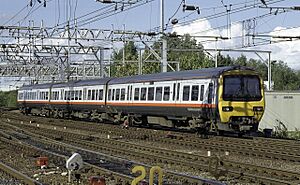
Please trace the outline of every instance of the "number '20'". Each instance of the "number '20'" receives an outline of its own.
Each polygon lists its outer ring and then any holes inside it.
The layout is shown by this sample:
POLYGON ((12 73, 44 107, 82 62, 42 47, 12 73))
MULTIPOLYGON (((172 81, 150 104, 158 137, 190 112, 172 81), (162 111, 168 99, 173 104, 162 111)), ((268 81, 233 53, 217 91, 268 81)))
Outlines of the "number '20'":
MULTIPOLYGON (((149 178, 149 185, 154 185, 154 177, 155 173, 158 173, 158 185, 162 185, 163 177, 162 169, 158 166, 155 166, 150 169, 149 178)), ((135 173, 140 172, 142 173, 131 182, 131 185, 136 185, 140 182, 145 179, 146 175, 146 169, 142 166, 136 166, 132 169, 132 173, 135 173)))

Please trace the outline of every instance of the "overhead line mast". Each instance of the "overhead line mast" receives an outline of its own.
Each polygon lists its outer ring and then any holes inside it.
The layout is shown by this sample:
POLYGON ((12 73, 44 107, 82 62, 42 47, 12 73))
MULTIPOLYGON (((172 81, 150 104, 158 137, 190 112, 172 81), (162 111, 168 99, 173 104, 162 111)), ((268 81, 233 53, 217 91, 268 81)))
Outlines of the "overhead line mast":
POLYGON ((165 37, 164 39, 165 34, 164 36, 164 0, 160 0, 160 5, 161 21, 161 33, 162 45, 161 54, 162 52, 161 57, 161 72, 167 72, 168 61, 167 60, 167 41, 165 37))

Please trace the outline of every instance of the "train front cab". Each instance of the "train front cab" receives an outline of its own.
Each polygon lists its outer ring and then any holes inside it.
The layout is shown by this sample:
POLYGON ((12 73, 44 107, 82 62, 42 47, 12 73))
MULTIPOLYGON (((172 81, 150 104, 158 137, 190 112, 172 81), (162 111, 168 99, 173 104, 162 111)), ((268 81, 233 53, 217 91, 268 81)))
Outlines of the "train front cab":
POLYGON ((239 133, 256 132, 258 128, 259 121, 261 120, 265 107, 263 80, 259 76, 258 74, 253 71, 249 70, 235 70, 233 71, 229 71, 220 76, 219 81, 218 100, 218 104, 219 120, 217 126, 218 126, 218 130, 225 131, 235 132, 239 133))

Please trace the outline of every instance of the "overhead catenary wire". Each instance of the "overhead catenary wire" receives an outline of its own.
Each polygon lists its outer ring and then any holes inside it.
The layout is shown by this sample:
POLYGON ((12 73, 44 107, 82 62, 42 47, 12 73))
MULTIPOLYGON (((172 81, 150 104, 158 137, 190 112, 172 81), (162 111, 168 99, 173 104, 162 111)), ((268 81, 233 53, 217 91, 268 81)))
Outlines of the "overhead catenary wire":
MULTIPOLYGON (((175 25, 174 27, 184 26, 196 21, 200 21, 215 19, 222 17, 227 16, 227 12, 226 10, 218 13, 210 14, 210 15, 199 18, 199 17, 184 21, 175 25)), ((249 3, 245 5, 243 4, 245 3, 235 3, 237 4, 232 4, 231 14, 234 14, 250 10, 255 8, 259 8, 259 4, 255 4, 249 3), (239 5, 243 5, 244 6, 239 6, 239 5)), ((286 0, 270 0, 266 2, 269 4, 269 5, 284 1, 286 0)), ((192 13, 183 17, 177 19, 180 21, 185 19, 192 15, 195 12, 192 12, 192 13)), ((149 31, 157 31, 161 28, 160 27, 159 25, 158 27, 156 27, 149 31)), ((172 27, 174 26, 170 26, 166 27, 166 30, 174 28, 172 27)), ((206 9, 213 9, 213 7, 209 8, 206 9)), ((257 1, 255 0, 252 2, 257 1)))

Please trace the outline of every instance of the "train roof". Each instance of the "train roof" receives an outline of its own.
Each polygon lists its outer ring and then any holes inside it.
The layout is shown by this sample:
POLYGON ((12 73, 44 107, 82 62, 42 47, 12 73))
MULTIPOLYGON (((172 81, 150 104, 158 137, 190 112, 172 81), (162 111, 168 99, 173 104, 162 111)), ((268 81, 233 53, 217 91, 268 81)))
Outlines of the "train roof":
POLYGON ((49 83, 41 84, 27 85, 20 88, 20 90, 24 90, 39 89, 45 89, 50 88, 51 85, 53 89, 54 88, 69 87, 87 86, 94 85, 102 85, 107 83, 111 78, 102 78, 100 79, 94 79, 82 80, 72 81, 64 83, 49 83))
POLYGON ((83 86, 101 85, 103 85, 107 83, 111 78, 101 78, 99 79, 91 79, 85 80, 71 81, 67 83, 63 83, 53 84, 53 87, 51 88, 58 88, 68 86, 74 87, 83 86))
POLYGON ((133 83, 143 82, 154 81, 158 81, 179 80, 184 80, 200 78, 203 79, 209 79, 218 77, 222 74, 227 71, 236 70, 250 70, 255 71, 251 68, 242 66, 225 66, 227 67, 209 68, 205 68, 194 70, 179 71, 173 72, 161 73, 142 75, 131 76, 119 78, 114 78, 109 81, 109 84, 133 83))
POLYGON ((242 66, 226 66, 228 67, 209 68, 205 68, 194 70, 181 71, 161 73, 141 75, 130 76, 126 77, 116 78, 108 78, 94 79, 84 80, 72 81, 65 83, 54 83, 40 84, 24 86, 19 89, 21 90, 40 89, 44 89, 52 87, 53 88, 69 87, 88 86, 99 85, 103 85, 107 83, 111 84, 132 83, 144 82, 157 81, 180 80, 194 79, 198 78, 207 79, 215 78, 227 71, 236 70, 250 70, 255 71, 251 68, 242 66))

